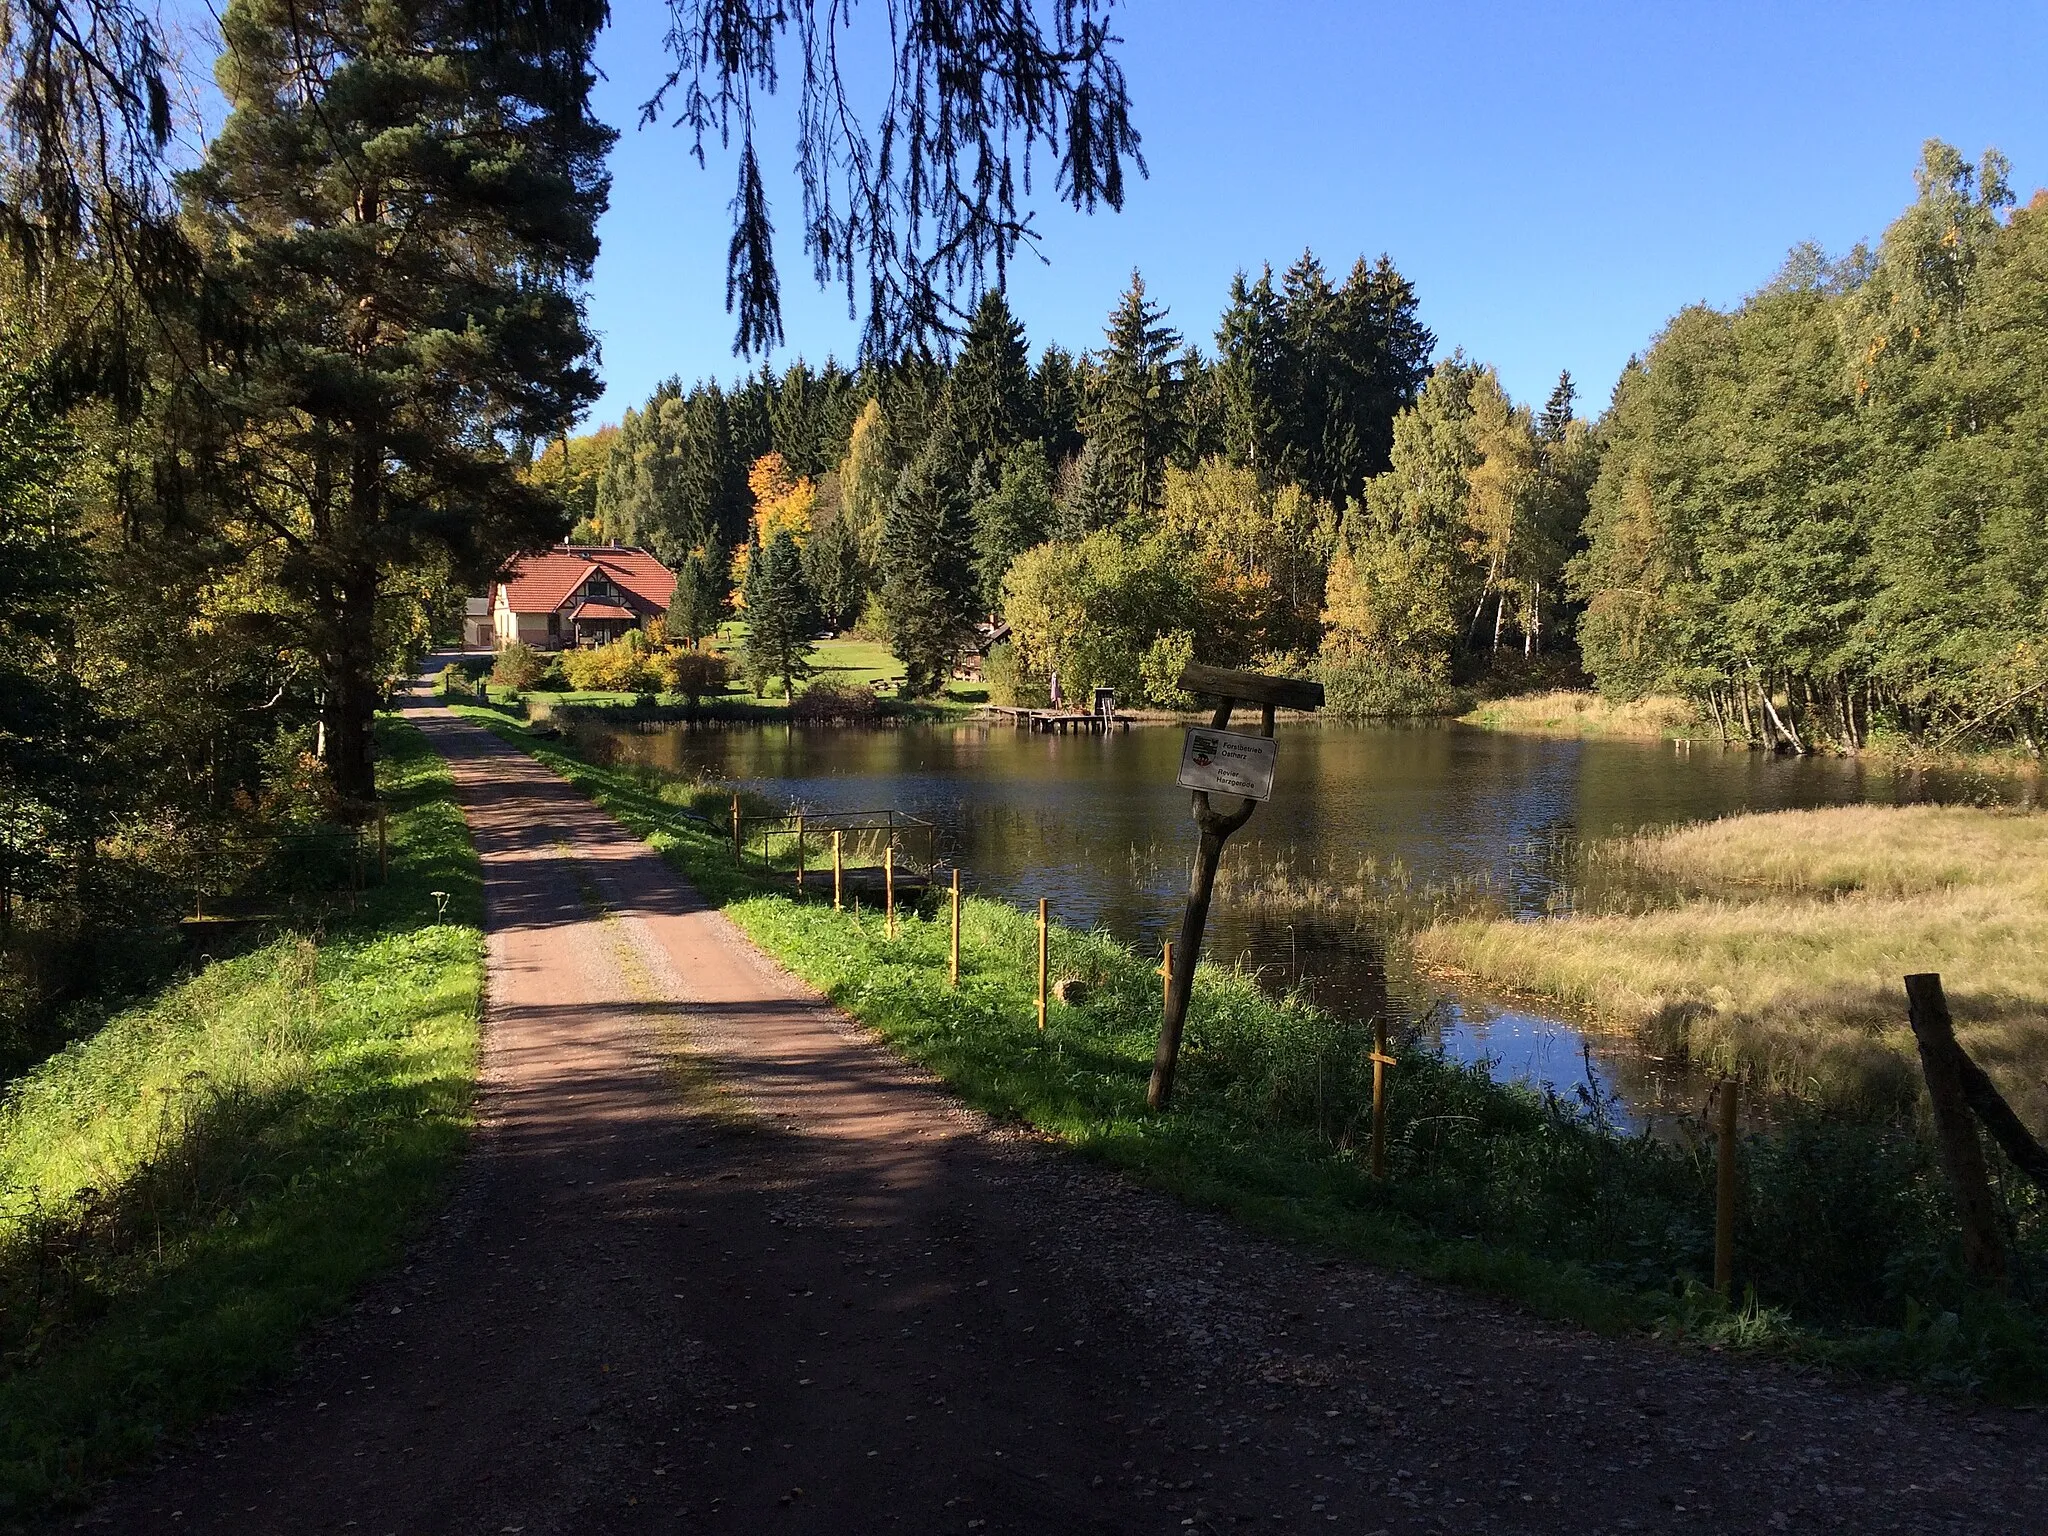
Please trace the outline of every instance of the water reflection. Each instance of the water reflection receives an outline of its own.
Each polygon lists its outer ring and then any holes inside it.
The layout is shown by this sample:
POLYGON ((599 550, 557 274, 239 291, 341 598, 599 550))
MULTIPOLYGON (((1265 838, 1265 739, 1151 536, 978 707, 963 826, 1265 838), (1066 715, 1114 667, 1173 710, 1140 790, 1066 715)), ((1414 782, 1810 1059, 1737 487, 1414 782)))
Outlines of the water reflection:
MULTIPOLYGON (((1833 758, 1786 759, 1701 745, 1515 736, 1454 726, 1367 727, 1320 723, 1283 728, 1274 796, 1224 857, 1307 871, 1367 858, 1402 864, 1419 883, 1485 881, 1519 915, 1542 915, 1565 895, 1559 849, 1573 842, 1732 813, 1866 801, 2033 802, 2038 782, 1833 758)), ((937 822, 940 849, 960 862, 968 888, 1021 903, 1047 897, 1058 918, 1154 950, 1177 921, 1195 836, 1186 793, 1174 787, 1182 733, 1151 728, 1099 737, 1037 735, 1001 725, 976 724, 865 729, 784 726, 642 728, 618 733, 619 756, 674 774, 736 780, 803 807, 837 811, 894 807, 937 822)), ((1590 1046, 1567 1021, 1456 997, 1387 965, 1385 946, 1370 924, 1284 919, 1220 899, 1212 914, 1208 954, 1256 970, 1271 988, 1300 987, 1324 1005, 1362 1014, 1377 1010, 1441 1039, 1448 1053, 1574 1096, 1583 1085, 1620 1100, 1620 1121, 1631 1126, 1696 1111, 1704 1091, 1681 1072, 1608 1041, 1590 1046)))

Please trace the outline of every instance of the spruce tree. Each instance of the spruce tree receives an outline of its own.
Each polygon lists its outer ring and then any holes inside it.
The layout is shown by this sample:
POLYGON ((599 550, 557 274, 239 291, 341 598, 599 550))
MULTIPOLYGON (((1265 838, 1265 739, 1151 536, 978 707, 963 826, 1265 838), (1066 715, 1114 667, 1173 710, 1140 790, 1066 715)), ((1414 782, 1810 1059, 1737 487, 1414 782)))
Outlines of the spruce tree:
POLYGON ((1047 345, 1032 379, 1039 431, 1049 463, 1056 468, 1082 451, 1082 424, 1085 408, 1082 374, 1072 355, 1056 345, 1047 345))
POLYGON ((1576 398, 1576 387, 1568 370, 1562 370, 1539 419, 1538 436, 1545 445, 1559 444, 1563 442, 1574 419, 1573 409, 1576 398))
POLYGON ((780 533, 750 562, 745 595, 747 630, 741 658, 757 693, 765 693, 768 680, 780 677, 786 699, 793 699, 795 684, 810 675, 810 631, 816 620, 814 604, 804 573, 801 554, 788 530, 780 533))
POLYGON ((1218 370, 1222 396, 1224 451, 1237 462, 1268 473, 1277 473, 1290 411, 1289 349, 1282 304, 1273 287, 1271 269, 1266 267, 1257 281, 1248 283, 1242 271, 1234 276, 1216 338, 1219 354, 1218 370))
POLYGON ((971 546, 967 500, 951 430, 941 426, 901 477, 891 502, 883 536, 880 605, 888 642, 907 670, 903 691, 914 697, 941 688, 970 632, 978 591, 969 557, 971 546))
POLYGON ((970 463, 980 458, 998 469, 1013 446, 1041 437, 1023 325, 1012 314, 1001 291, 993 288, 983 296, 967 332, 950 381, 951 417, 960 441, 961 452, 970 463))
POLYGON ((1177 438, 1184 388, 1178 356, 1182 337, 1165 323, 1167 310, 1148 304, 1142 276, 1134 269, 1130 286, 1111 315, 1105 334, 1106 345, 1097 358, 1101 374, 1090 422, 1090 440, 1100 454, 1102 478, 1126 506, 1144 509, 1156 506, 1163 473, 1177 438))
POLYGON ((603 157, 614 135, 589 113, 590 51, 605 12, 601 3, 487 8, 234 0, 225 13, 218 80, 232 110, 199 167, 182 180, 190 223, 219 283, 248 321, 251 344, 186 380, 176 410, 190 473, 183 504, 213 507, 224 530, 259 531, 280 585, 304 610, 307 642, 321 660, 326 762, 338 793, 357 802, 374 795, 370 724, 378 699, 380 599, 392 574, 433 562, 480 581, 509 549, 548 543, 561 532, 559 504, 520 477, 507 446, 558 437, 599 391, 578 294, 597 252, 595 222, 606 201, 603 157))
POLYGON ((1016 557, 1050 537, 1053 518, 1051 477, 1042 447, 1034 441, 1015 449, 1002 468, 1000 482, 975 499, 972 510, 975 565, 983 606, 992 613, 1001 608, 1004 578, 1016 557))

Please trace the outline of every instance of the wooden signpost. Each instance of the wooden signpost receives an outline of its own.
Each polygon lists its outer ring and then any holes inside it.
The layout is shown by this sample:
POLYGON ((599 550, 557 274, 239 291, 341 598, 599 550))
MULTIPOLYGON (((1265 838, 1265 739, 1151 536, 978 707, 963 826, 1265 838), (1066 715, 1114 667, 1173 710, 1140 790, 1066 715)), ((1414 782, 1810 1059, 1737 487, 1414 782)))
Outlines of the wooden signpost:
POLYGON ((1169 1105, 1184 1024, 1221 852, 1227 839, 1246 824, 1260 800, 1271 794, 1273 749, 1245 745, 1256 738, 1226 731, 1236 704, 1258 704, 1263 711, 1259 737, 1272 740, 1277 709, 1315 710, 1325 702, 1322 684, 1191 664, 1184 669, 1178 684, 1186 692, 1219 700, 1210 727, 1191 729, 1183 755, 1180 782, 1192 789, 1192 814, 1200 832, 1182 925, 1173 949, 1162 1027, 1148 1092, 1148 1106, 1157 1111, 1169 1105), (1224 814, 1210 805, 1211 789, 1243 795, 1238 809, 1224 814))

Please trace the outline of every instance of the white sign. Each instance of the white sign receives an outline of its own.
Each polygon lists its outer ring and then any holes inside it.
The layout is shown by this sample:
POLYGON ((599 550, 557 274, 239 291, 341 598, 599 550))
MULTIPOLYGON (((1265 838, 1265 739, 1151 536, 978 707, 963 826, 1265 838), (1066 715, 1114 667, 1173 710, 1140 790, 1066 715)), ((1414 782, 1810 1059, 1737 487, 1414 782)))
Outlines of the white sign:
POLYGON ((1187 731, 1177 782, 1181 786, 1196 790, 1219 792, 1261 801, 1271 797, 1278 743, 1270 737, 1198 727, 1187 731))

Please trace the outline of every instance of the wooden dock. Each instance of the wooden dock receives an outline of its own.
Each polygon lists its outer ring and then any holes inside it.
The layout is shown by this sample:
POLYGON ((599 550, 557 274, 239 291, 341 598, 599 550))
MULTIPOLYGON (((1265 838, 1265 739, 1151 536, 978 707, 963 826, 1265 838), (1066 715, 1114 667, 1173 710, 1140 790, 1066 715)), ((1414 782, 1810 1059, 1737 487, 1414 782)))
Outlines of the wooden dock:
POLYGON ((985 713, 994 718, 1004 720, 1018 728, 1028 728, 1034 732, 1063 733, 1074 731, 1096 734, 1131 728, 1132 721, 1123 715, 998 706, 986 706, 985 713))

